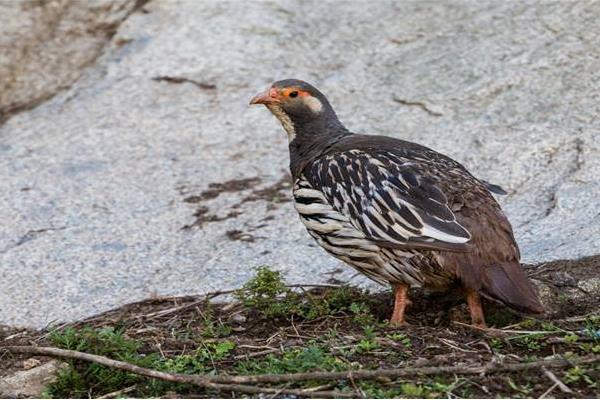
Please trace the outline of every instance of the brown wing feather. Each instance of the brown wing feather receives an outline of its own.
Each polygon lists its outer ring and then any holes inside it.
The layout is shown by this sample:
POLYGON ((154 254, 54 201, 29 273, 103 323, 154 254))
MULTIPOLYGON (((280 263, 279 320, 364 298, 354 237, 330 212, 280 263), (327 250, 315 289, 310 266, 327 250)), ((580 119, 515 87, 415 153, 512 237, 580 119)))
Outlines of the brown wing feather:
POLYGON ((525 312, 540 313, 544 312, 535 289, 523 271, 519 263, 520 255, 519 250, 514 238, 511 225, 495 200, 484 187, 478 184, 474 184, 467 190, 462 190, 454 195, 452 200, 454 209, 459 223, 471 232, 472 237, 470 244, 474 247, 470 253, 439 253, 445 259, 441 264, 457 276, 465 286, 477 290, 485 297, 499 301, 517 310, 525 312))

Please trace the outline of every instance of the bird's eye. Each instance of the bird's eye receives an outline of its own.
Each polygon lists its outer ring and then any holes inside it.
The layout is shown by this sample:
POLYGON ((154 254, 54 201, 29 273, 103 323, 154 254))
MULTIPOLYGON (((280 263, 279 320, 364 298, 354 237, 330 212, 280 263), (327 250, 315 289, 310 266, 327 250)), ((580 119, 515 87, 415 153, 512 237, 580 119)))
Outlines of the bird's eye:
POLYGON ((298 96, 298 91, 293 91, 289 93, 289 97, 290 97, 294 98, 298 96))

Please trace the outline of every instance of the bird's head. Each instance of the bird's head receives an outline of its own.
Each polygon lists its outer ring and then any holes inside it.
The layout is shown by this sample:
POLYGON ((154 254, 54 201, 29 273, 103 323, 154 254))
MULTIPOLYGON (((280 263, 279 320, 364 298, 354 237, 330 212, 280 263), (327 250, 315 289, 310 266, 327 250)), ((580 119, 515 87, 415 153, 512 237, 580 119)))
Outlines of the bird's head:
POLYGON ((316 132, 333 128, 343 128, 327 99, 319 90, 306 82, 294 79, 286 79, 274 83, 265 91, 253 97, 249 105, 264 104, 279 120, 288 134, 290 142, 294 140, 297 135, 311 131, 316 132))

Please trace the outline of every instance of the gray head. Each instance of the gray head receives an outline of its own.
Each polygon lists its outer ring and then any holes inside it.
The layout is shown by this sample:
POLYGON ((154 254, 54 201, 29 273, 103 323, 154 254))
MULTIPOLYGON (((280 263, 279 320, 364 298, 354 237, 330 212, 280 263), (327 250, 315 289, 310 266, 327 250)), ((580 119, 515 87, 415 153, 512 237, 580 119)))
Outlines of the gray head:
POLYGON ((297 138, 301 139, 308 139, 308 137, 300 138, 300 136, 320 136, 328 133, 335 135, 345 130, 327 99, 319 90, 306 82, 295 79, 285 79, 273 83, 270 88, 252 98, 249 104, 264 104, 279 120, 288 134, 290 143, 297 138))

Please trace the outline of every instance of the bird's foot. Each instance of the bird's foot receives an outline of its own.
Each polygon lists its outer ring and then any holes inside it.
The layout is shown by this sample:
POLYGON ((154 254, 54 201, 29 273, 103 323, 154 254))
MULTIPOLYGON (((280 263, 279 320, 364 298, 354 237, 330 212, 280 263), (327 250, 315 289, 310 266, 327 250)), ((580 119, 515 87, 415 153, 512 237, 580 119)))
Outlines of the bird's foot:
POLYGON ((487 329, 487 326, 485 322, 484 314, 481 302, 481 299, 479 295, 476 291, 471 289, 467 289, 466 294, 467 301, 470 312, 471 318, 471 322, 472 326, 482 329, 487 329))
POLYGON ((402 327, 408 325, 405 319, 405 311, 410 302, 408 298, 408 285, 399 284, 394 286, 394 309, 391 317, 389 322, 390 326, 397 327, 402 327))
POLYGON ((471 325, 479 329, 483 330, 487 330, 488 328, 487 324, 483 321, 472 321, 471 325))
POLYGON ((412 324, 408 323, 405 319, 399 320, 394 320, 392 317, 389 322, 390 327, 397 328, 404 328, 412 326, 412 324))

